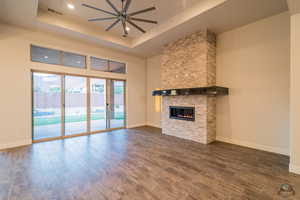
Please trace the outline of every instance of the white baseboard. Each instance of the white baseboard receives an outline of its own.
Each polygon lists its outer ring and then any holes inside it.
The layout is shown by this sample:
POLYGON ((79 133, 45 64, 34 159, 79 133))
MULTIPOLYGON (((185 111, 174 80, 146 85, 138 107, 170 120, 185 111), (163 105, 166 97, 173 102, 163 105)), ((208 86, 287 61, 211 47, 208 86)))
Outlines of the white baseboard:
POLYGON ((289 149, 287 149, 275 147, 264 145, 248 142, 244 141, 236 140, 228 138, 217 136, 216 140, 219 141, 224 142, 241 146, 243 146, 251 148, 265 151, 275 153, 289 156, 289 149))
POLYGON ((156 124, 147 123, 147 126, 149 126, 161 129, 161 126, 155 125, 156 124))
POLYGON ((16 142, 4 144, 0 144, 0 150, 12 148, 17 147, 28 145, 32 144, 32 140, 21 140, 16 142))
POLYGON ((146 124, 136 124, 134 125, 127 125, 128 130, 129 129, 132 128, 143 127, 141 126, 146 126, 146 124))
POLYGON ((300 166, 299 165, 295 165, 291 164, 289 166, 289 171, 293 173, 298 174, 300 175, 300 166))

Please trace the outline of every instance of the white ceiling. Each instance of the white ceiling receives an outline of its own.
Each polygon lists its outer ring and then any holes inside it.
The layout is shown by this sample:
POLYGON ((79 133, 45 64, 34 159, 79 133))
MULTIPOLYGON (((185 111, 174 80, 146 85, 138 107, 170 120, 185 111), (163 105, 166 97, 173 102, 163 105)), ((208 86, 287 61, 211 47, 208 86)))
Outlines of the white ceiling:
MULTIPOLYGON (((132 4, 129 11, 134 11, 153 6, 157 6, 157 10, 140 15, 139 17, 158 21, 159 25, 137 23, 148 31, 144 35, 132 28, 128 38, 123 38, 120 26, 114 28, 113 31, 105 32, 104 29, 111 23, 107 22, 87 22, 88 18, 100 17, 105 16, 99 12, 81 6, 82 2, 93 6, 112 11, 105 0, 38 0, 0 0, 0 20, 11 23, 31 28, 37 28, 57 33, 102 45, 136 55, 144 57, 148 57, 159 53, 163 45, 201 29, 208 29, 218 34, 259 20, 288 10, 288 8, 286 0, 132 0, 132 4), (64 14, 58 15, 47 12, 48 7, 64 14), (69 10, 66 5, 70 2, 75 5, 75 10, 69 10), (39 4, 40 10, 37 9, 39 4)), ((116 6, 120 0, 111 0, 116 6)))
MULTIPOLYGON (((39 0, 39 6, 42 10, 53 9, 64 14, 66 17, 70 17, 77 21, 79 18, 86 21, 90 18, 95 18, 110 17, 110 15, 91 9, 82 6, 81 4, 83 3, 112 12, 114 12, 112 8, 108 4, 105 0, 39 0), (72 10, 68 9, 67 6, 68 2, 74 4, 76 9, 72 10)), ((129 13, 133 12, 154 6, 157 8, 156 10, 141 14, 135 17, 159 21, 157 22, 162 23, 178 14, 183 12, 187 9, 197 4, 202 0, 137 0, 133 0, 129 9, 129 13)), ((97 28, 104 30, 114 22, 114 20, 107 20, 109 21, 88 22, 92 24, 97 28)), ((134 22, 147 31, 152 30, 150 29, 155 28, 156 24, 151 24, 140 22, 134 22)), ((130 35, 133 39, 142 35, 143 34, 131 26, 129 25, 131 29, 130 31, 130 35)), ((120 23, 115 27, 110 31, 122 36, 123 30, 120 23)), ((119 9, 121 9, 121 0, 109 0, 119 9)))

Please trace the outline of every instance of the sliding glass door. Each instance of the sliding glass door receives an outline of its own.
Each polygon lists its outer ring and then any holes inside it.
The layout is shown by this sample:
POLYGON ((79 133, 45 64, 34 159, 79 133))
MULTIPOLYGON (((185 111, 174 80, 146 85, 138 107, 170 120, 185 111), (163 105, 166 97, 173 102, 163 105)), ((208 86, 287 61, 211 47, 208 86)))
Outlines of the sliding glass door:
POLYGON ((55 138, 62 138, 71 136, 101 132, 106 130, 125 127, 126 116, 125 111, 125 89, 126 91, 125 81, 117 80, 83 77, 85 76, 75 76, 60 74, 56 74, 33 72, 33 132, 33 140, 41 140, 55 138))
POLYGON ((65 76, 65 131, 65 135, 70 135, 86 133, 88 132, 87 129, 87 78, 85 77, 73 76, 65 76))
POLYGON ((125 125, 125 83, 124 81, 114 80, 110 80, 111 95, 110 96, 110 128, 117 128, 124 127, 125 125))
POLYGON ((106 91, 106 81, 105 79, 101 79, 91 78, 90 81, 90 117, 91 127, 90 125, 91 132, 99 131, 104 130, 108 128, 107 123, 107 112, 106 91))
POLYGON ((40 73, 33 73, 32 80, 33 78, 33 108, 32 112, 33 118, 33 138, 37 140, 40 139, 59 137, 61 136, 62 124, 62 89, 61 85, 62 81, 62 77, 60 75, 40 73))

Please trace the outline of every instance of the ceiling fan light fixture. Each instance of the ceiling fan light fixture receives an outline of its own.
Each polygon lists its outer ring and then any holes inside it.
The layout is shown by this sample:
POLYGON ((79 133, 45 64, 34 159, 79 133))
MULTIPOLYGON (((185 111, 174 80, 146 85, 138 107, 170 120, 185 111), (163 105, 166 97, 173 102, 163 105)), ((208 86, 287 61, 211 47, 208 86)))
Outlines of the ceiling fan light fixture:
POLYGON ((122 23, 124 35, 123 33, 124 38, 128 35, 128 31, 130 31, 130 27, 126 26, 127 23, 131 24, 134 28, 138 29, 141 33, 146 33, 146 31, 142 28, 133 22, 134 21, 139 21, 144 23, 148 23, 157 24, 158 22, 156 21, 138 18, 132 17, 133 16, 151 11, 155 10, 157 8, 153 7, 152 7, 137 11, 132 13, 128 13, 128 10, 131 4, 132 0, 121 0, 122 4, 122 9, 118 10, 116 6, 110 1, 112 0, 106 0, 106 1, 114 12, 109 11, 101 9, 102 8, 97 8, 93 6, 85 4, 82 4, 82 6, 92 9, 111 15, 113 15, 109 17, 101 18, 88 19, 88 21, 101 21, 115 19, 116 21, 114 22, 107 28, 104 30, 108 31, 111 29, 120 22, 122 23))
POLYGON ((75 8, 74 4, 68 3, 67 6, 69 9, 74 10, 75 8))

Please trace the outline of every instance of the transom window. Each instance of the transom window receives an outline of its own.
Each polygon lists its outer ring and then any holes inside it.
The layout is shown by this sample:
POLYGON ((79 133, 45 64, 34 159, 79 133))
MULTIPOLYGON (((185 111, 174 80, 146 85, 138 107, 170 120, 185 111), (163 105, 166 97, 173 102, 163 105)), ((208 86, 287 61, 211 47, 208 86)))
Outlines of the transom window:
POLYGON ((92 69, 105 72, 119 73, 124 74, 126 73, 126 64, 124 63, 119 62, 115 61, 93 57, 90 58, 91 67, 92 69))
POLYGON ((74 53, 67 52, 59 50, 52 49, 31 45, 31 61, 49 64, 53 64, 66 66, 80 68, 86 68, 86 56, 74 53))
MULTIPOLYGON (((59 65, 86 69, 87 67, 86 60, 86 56, 74 53, 58 50, 42 47, 34 45, 31 45, 31 61, 34 62, 38 62, 42 63, 59 65)), ((91 69, 106 72, 125 74, 127 73, 126 67, 125 63, 95 57, 91 56, 93 57, 90 57, 90 63, 91 69)))

